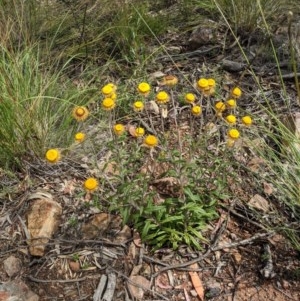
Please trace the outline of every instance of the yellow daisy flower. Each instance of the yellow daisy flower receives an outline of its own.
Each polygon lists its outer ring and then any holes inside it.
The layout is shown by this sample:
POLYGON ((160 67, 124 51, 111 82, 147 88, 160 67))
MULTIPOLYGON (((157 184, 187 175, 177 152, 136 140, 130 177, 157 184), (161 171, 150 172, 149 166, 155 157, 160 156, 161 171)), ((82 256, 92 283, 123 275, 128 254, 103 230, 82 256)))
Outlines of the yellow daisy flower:
POLYGON ((133 103, 133 109, 136 113, 137 112, 143 111, 144 107, 144 103, 141 101, 137 101, 133 103))
POLYGON ((113 128, 114 133, 118 136, 120 136, 125 132, 125 128, 124 125, 120 124, 115 124, 113 128))
POLYGON ((201 115, 202 111, 202 108, 199 106, 193 106, 191 109, 191 111, 194 116, 198 116, 201 115))
POLYGON ((101 107, 102 105, 103 110, 109 111, 114 109, 116 105, 115 101, 113 99, 109 98, 105 98, 102 102, 101 107))
POLYGON ((197 86, 199 90, 203 92, 204 91, 208 89, 209 89, 209 84, 207 79, 205 78, 200 78, 197 83, 197 86))
POLYGON ((117 98, 117 94, 115 92, 111 94, 109 98, 110 98, 115 101, 117 98))
POLYGON ((140 137, 144 136, 145 132, 144 128, 140 127, 137 127, 135 130, 135 135, 136 137, 140 137))
POLYGON ((89 112, 87 108, 83 106, 78 106, 73 109, 72 116, 78 121, 82 121, 86 120, 89 114, 89 112))
POLYGON ((241 97, 242 93, 241 89, 238 87, 236 87, 232 90, 231 95, 232 97, 237 99, 241 97))
POLYGON ((139 84, 138 87, 138 92, 144 96, 147 96, 150 92, 151 88, 149 84, 145 82, 143 82, 139 84))
POLYGON ((79 132, 75 134, 75 141, 79 143, 83 142, 85 139, 85 134, 81 132, 79 132))
POLYGON ((110 85, 105 85, 101 90, 102 94, 106 97, 109 97, 114 92, 112 86, 110 85))
POLYGON ((227 115, 229 116, 225 116, 227 117, 225 118, 228 123, 231 124, 235 124, 236 122, 236 117, 233 115, 227 115))
POLYGON ((234 99, 230 99, 226 101, 226 107, 229 109, 234 109, 236 106, 236 100, 234 99))
POLYGON ((228 132, 228 137, 234 140, 238 139, 240 136, 240 134, 238 130, 236 129, 230 129, 228 132))
POLYGON ((161 92, 158 92, 156 96, 156 100, 158 104, 163 104, 167 103, 170 99, 170 97, 167 92, 163 91, 159 91, 161 92))
POLYGON ((224 103, 220 101, 215 104, 215 108, 218 114, 219 113, 225 111, 226 107, 224 103))
POLYGON ((99 184, 97 180, 97 179, 91 177, 91 178, 86 179, 84 183, 84 188, 89 192, 91 192, 97 189, 99 184))
POLYGON ((185 102, 189 103, 193 103, 196 101, 196 97, 195 94, 191 93, 187 93, 186 95, 185 93, 185 102))
POLYGON ((247 126, 251 126, 252 124, 252 118, 249 116, 246 116, 242 117, 242 123, 247 126))
POLYGON ((45 157, 48 162, 51 163, 57 163, 60 159, 61 156, 59 150, 57 149, 49 149, 46 153, 45 157))
POLYGON ((144 145, 150 148, 152 148, 158 145, 158 140, 156 136, 152 135, 148 135, 144 140, 144 145))

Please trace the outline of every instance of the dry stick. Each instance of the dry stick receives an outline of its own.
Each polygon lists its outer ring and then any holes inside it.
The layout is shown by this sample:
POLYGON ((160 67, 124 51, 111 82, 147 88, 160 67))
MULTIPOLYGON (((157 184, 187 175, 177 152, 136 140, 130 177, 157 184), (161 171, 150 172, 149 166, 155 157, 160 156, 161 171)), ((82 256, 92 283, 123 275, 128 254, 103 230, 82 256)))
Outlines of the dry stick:
POLYGON ((49 283, 53 282, 62 283, 70 283, 83 281, 87 279, 88 279, 88 277, 84 277, 75 279, 68 279, 64 280, 58 279, 47 280, 41 279, 36 278, 30 275, 28 275, 27 278, 32 281, 34 282, 41 283, 49 283))
POLYGON ((173 89, 172 91, 172 88, 170 92, 171 96, 172 104, 174 112, 173 115, 174 113, 174 119, 175 125, 177 132, 178 138, 178 142, 180 150, 180 156, 182 156, 183 150, 182 144, 181 135, 177 120, 177 113, 178 115, 175 104, 173 89))
POLYGON ((197 258, 187 262, 179 264, 167 266, 159 270, 159 271, 152 275, 152 277, 156 277, 157 276, 161 273, 168 270, 173 269, 177 269, 181 268, 186 267, 194 263, 196 263, 206 258, 210 253, 228 248, 234 248, 240 246, 251 244, 255 241, 255 240, 269 237, 274 235, 276 231, 269 231, 271 232, 263 233, 259 233, 255 235, 250 238, 227 244, 215 247, 209 248, 205 254, 197 258))

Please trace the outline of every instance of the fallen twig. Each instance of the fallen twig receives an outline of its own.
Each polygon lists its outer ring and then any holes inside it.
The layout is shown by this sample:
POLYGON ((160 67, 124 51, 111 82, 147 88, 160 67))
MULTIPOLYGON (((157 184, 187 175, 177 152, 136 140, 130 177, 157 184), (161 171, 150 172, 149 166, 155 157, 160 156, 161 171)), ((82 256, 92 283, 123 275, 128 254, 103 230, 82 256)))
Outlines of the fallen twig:
POLYGON ((203 255, 190 261, 174 265, 169 265, 165 264, 166 266, 162 268, 151 276, 155 278, 162 272, 172 269, 178 269, 183 268, 198 262, 208 257, 211 252, 213 252, 224 249, 229 248, 234 248, 240 246, 251 244, 255 241, 259 239, 266 238, 273 236, 275 234, 274 230, 266 233, 259 233, 247 239, 242 240, 235 242, 223 245, 215 246, 217 247, 212 247, 206 251, 207 252, 203 255))
POLYGON ((53 282, 58 283, 71 283, 83 281, 87 279, 89 277, 85 277, 74 279, 68 279, 64 280, 60 279, 51 279, 47 280, 41 279, 36 278, 30 275, 28 275, 27 278, 32 281, 34 282, 41 283, 49 283, 53 282))

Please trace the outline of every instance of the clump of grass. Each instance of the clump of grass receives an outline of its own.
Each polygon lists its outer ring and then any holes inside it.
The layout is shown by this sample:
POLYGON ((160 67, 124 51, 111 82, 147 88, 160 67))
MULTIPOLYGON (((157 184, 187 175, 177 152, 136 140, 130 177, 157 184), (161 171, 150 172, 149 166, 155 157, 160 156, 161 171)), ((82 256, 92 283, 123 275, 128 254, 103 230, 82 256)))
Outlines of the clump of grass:
POLYGON ((280 0, 258 0, 254 1, 232 0, 209 0, 199 1, 195 0, 194 3, 200 9, 204 9, 216 17, 219 16, 219 12, 222 12, 235 34, 240 34, 245 36, 263 28, 264 24, 261 13, 261 8, 263 12, 265 20, 267 21, 270 27, 278 26, 278 18, 282 17, 282 12, 290 10, 296 11, 298 8, 298 2, 295 0, 288 1, 280 0))
POLYGON ((0 150, 0 162, 2 168, 17 169, 26 166, 25 161, 36 156, 40 157, 44 153, 45 149, 53 144, 57 144, 64 145, 68 143, 77 125, 73 122, 70 114, 70 110, 74 105, 74 103, 83 103, 89 100, 91 93, 84 89, 79 90, 65 78, 63 74, 58 71, 54 74, 46 70, 42 70, 43 65, 39 60, 39 53, 37 47, 29 48, 15 53, 2 47, 0 51, 1 60, 0 65, 0 83, 1 87, 0 114, 0 137, 1 141, 0 150))

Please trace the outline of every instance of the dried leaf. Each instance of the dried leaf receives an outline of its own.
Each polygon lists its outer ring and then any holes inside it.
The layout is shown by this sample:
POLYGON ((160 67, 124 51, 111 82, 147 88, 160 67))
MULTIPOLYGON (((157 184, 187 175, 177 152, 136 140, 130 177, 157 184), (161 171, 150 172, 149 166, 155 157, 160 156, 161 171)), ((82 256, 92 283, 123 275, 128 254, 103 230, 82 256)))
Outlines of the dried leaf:
POLYGON ((150 288, 150 281, 145 278, 145 277, 138 275, 136 276, 131 276, 129 277, 130 281, 130 283, 128 283, 128 289, 131 295, 132 299, 142 300, 143 299, 145 290, 151 289, 150 288))
MULTIPOLYGON (((189 272, 189 274, 191 278, 192 283, 197 293, 199 298, 203 301, 204 299, 204 288, 201 280, 197 272, 189 272)), ((197 263, 193 264, 188 267, 195 269, 199 268, 197 263)))
POLYGON ((247 166, 251 171, 255 172, 259 170, 263 165, 265 162, 262 158, 258 157, 256 157, 252 158, 248 163, 247 166))
POLYGON ((135 130, 136 130, 135 126, 131 125, 128 125, 128 130, 129 134, 133 137, 136 137, 136 133, 135 130))
POLYGON ((264 182, 263 184, 264 188, 264 192, 268 195, 271 195, 273 193, 274 189, 273 185, 270 183, 264 182))
POLYGON ((163 77, 164 75, 165 77, 165 73, 164 73, 160 71, 155 71, 157 72, 154 72, 150 74, 150 78, 154 79, 163 77))
POLYGON ((267 212, 269 209, 269 204, 267 200, 258 194, 257 194, 253 196, 247 204, 254 208, 260 210, 264 212, 267 212))
POLYGON ((161 114, 162 118, 167 118, 168 116, 168 109, 165 107, 164 106, 161 110, 161 114))
POLYGON ((142 243, 141 238, 139 232, 138 232, 135 230, 133 234, 133 241, 136 247, 140 247, 138 248, 142 247, 142 243))
POLYGON ((168 277, 166 273, 161 273, 163 274, 158 275, 156 279, 156 286, 160 287, 158 288, 167 289, 171 289, 173 288, 169 283, 168 277))
POLYGON ((147 105, 147 110, 149 110, 151 112, 155 113, 157 116, 159 113, 159 107, 155 101, 153 100, 152 100, 148 102, 147 105))

